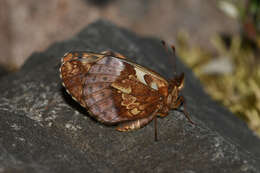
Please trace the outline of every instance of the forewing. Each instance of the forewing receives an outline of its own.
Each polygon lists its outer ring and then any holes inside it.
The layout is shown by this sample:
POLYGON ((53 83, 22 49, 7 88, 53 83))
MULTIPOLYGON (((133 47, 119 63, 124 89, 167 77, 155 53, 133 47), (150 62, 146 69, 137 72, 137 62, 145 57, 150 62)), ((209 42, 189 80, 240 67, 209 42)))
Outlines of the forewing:
MULTIPOLYGON (((156 109, 160 107, 163 98, 156 85, 155 89, 150 86, 146 83, 145 78, 144 81, 140 81, 140 78, 138 78, 138 75, 134 65, 129 63, 125 62, 125 67, 120 76, 115 82, 113 82, 111 86, 113 89, 112 91, 115 104, 119 114, 122 117, 126 117, 130 120, 138 119, 141 118, 146 117, 152 114, 156 109)), ((143 71, 143 75, 150 75, 148 69, 147 71, 144 67, 143 71)))

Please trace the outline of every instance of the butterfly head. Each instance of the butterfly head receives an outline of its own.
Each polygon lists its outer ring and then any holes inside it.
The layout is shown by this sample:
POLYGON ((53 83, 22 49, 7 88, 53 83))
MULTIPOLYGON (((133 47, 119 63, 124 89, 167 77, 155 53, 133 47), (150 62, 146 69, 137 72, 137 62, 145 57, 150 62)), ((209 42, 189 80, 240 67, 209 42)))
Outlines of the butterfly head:
POLYGON ((184 85, 184 73, 183 73, 178 76, 177 76, 171 80, 169 82, 169 86, 168 90, 169 94, 167 98, 167 106, 171 109, 176 109, 177 107, 176 103, 179 97, 179 94, 182 89, 183 89, 184 85))
POLYGON ((172 84, 175 85, 177 87, 178 91, 182 90, 184 86, 184 73, 181 73, 181 74, 173 79, 174 83, 172 84))

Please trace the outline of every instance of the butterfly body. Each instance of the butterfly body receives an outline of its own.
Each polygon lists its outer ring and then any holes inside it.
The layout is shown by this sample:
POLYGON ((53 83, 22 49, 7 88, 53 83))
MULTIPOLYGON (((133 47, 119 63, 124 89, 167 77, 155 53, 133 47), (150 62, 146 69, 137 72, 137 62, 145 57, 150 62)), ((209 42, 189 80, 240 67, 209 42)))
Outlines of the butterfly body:
POLYGON ((88 110, 91 115, 99 121, 106 124, 119 124, 116 130, 123 131, 128 131, 140 128, 144 126, 157 117, 157 115, 162 116, 168 115, 169 110, 179 106, 179 92, 183 85, 183 75, 179 78, 170 83, 158 74, 129 60, 120 54, 107 51, 102 53, 82 52, 70 52, 64 55, 61 61, 60 75, 64 86, 73 99, 75 100, 88 110))

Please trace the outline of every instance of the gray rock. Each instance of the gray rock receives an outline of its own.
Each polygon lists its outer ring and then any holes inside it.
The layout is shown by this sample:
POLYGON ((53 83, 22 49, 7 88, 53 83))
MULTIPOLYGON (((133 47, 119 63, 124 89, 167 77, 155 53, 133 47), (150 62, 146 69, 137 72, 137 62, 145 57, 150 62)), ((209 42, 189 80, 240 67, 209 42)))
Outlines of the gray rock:
POLYGON ((137 131, 123 133, 115 131, 114 126, 106 126, 94 120, 64 91, 59 76, 60 57, 70 50, 84 50, 99 51, 110 49, 120 52, 133 60, 158 72, 167 78, 171 77, 173 70, 169 59, 160 44, 158 39, 140 37, 124 29, 119 28, 105 21, 99 21, 90 25, 73 38, 53 45, 44 52, 33 54, 19 72, 1 78, 0 94, 0 172, 106 172, 180 172, 187 173, 210 172, 260 172, 259 162, 260 154, 260 140, 247 128, 246 124, 234 116, 227 110, 210 99, 204 92, 199 82, 193 75, 190 69, 184 66, 181 62, 177 61, 178 72, 185 72, 186 77, 183 95, 186 97, 188 109, 193 120, 200 125, 194 126, 187 122, 183 114, 177 111, 172 111, 169 116, 158 120, 159 142, 154 142, 153 123, 137 131))
POLYGON ((0 78, 3 76, 8 74, 7 70, 1 65, 0 66, 0 78))

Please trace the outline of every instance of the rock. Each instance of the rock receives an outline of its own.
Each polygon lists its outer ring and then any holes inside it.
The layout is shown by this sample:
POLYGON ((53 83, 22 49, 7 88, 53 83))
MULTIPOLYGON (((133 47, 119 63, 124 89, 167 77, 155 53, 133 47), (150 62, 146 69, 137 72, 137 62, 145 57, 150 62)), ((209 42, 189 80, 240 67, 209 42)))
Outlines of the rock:
POLYGON ((0 78, 3 77, 3 76, 8 74, 7 70, 3 67, 0 65, 0 78))
POLYGON ((198 125, 194 126, 189 123, 181 112, 172 111, 168 117, 158 119, 159 142, 154 142, 153 123, 137 131, 124 133, 115 131, 114 126, 106 126, 96 121, 89 116, 84 109, 71 99, 62 86, 59 77, 59 71, 60 59, 64 53, 70 50, 84 50, 99 51, 110 49, 122 53, 131 59, 160 73, 167 78, 172 77, 173 71, 171 61, 160 44, 158 39, 140 37, 124 29, 119 28, 106 21, 97 21, 86 28, 73 38, 55 44, 49 47, 45 52, 35 53, 31 56, 21 70, 15 73, 1 78, 0 96, 0 172, 34 172, 38 173, 47 172, 183 172, 187 173, 198 172, 260 172, 259 160, 260 156, 260 140, 247 128, 246 124, 234 116, 226 109, 214 102, 204 92, 199 82, 193 75, 191 71, 177 59, 177 72, 186 72, 185 88, 183 94, 186 98, 188 110, 192 118, 198 125))

